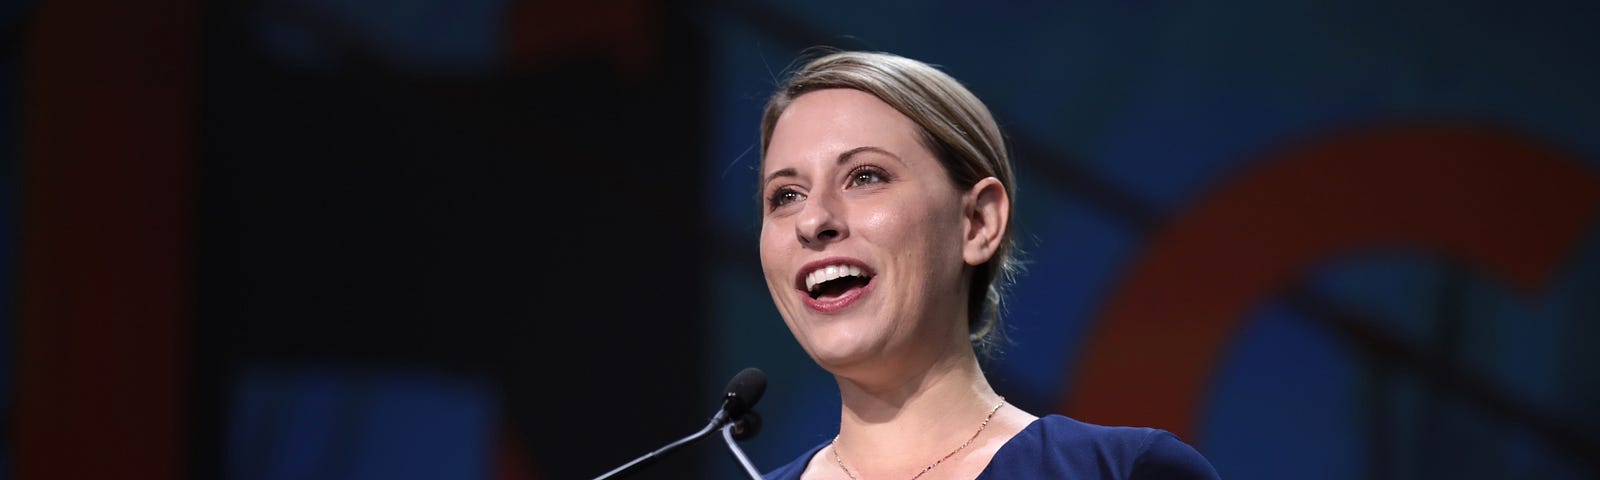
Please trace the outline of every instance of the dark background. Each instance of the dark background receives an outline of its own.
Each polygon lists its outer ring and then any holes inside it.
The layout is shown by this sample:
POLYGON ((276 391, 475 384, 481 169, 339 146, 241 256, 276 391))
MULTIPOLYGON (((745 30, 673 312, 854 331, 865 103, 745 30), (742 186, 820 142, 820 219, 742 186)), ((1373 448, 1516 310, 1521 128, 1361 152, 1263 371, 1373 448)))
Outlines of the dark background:
MULTIPOLYGON (((986 368, 1001 394, 1029 412, 1170 429, 1201 450, 1226 478, 1600 478, 1600 242, 1594 233, 1600 201, 1600 77, 1596 9, 1581 2, 1246 2, 1200 5, 1171 2, 606 2, 590 5, 524 0, 34 1, 0 7, 7 47, 0 74, 0 343, 0 478, 590 478, 702 427, 731 375, 751 365, 769 373, 762 435, 742 444, 759 468, 772 469, 834 434, 837 389, 794 343, 769 303, 756 257, 755 148, 760 109, 780 73, 809 45, 891 51, 940 65, 988 102, 1011 141, 1019 176, 1016 228, 1029 269, 1012 292, 1009 347, 986 368)), ((738 478, 718 439, 707 439, 641 472, 638 478, 738 478)))

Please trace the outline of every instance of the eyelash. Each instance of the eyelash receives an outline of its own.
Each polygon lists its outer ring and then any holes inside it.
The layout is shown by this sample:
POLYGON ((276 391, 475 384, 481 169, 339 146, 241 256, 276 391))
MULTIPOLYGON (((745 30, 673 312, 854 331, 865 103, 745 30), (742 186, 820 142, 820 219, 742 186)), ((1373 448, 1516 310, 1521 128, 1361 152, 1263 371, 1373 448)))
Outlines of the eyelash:
POLYGON ((801 195, 793 189, 788 187, 782 187, 772 193, 767 200, 769 211, 773 210, 793 202, 790 200, 786 201, 785 196, 792 195, 796 197, 801 195))
POLYGON ((865 175, 871 175, 878 179, 872 183, 883 183, 892 180, 888 173, 877 167, 869 165, 863 165, 851 171, 848 177, 849 186, 854 187, 863 185, 856 183, 858 179, 865 175))
MULTIPOLYGON (((863 165, 852 170, 847 177, 847 188, 853 188, 875 183, 885 183, 891 181, 892 177, 885 171, 875 166, 863 165), (857 182, 864 176, 869 176, 874 178, 865 182, 857 182)), ((780 187, 767 198, 768 210, 774 210, 793 202, 798 197, 803 195, 789 187, 780 187)))

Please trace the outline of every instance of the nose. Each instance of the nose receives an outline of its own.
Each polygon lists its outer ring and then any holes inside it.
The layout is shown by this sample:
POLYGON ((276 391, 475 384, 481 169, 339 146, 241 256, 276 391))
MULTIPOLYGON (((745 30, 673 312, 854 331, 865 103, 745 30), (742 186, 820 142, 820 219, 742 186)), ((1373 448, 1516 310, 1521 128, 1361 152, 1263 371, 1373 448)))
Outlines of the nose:
POLYGON ((848 230, 842 219, 840 208, 831 194, 814 195, 805 202, 800 216, 795 224, 797 237, 801 244, 813 248, 820 248, 828 243, 838 241, 848 236, 848 230))

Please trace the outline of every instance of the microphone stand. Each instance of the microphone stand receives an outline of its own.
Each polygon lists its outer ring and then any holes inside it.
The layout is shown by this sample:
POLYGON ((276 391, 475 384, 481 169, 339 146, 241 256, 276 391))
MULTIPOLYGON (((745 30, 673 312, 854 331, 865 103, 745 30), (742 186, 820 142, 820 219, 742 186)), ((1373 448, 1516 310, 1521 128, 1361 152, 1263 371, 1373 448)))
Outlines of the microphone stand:
POLYGON ((734 436, 735 436, 734 429, 743 429, 742 421, 730 422, 721 428, 722 436, 727 446, 729 451, 745 472, 752 480, 764 480, 761 474, 737 445, 734 436))
MULTIPOLYGON (((698 431, 637 458, 597 477, 593 480, 600 480, 616 478, 621 478, 639 468, 652 463, 668 453, 698 440, 712 432, 721 424, 725 423, 724 412, 718 412, 713 421, 698 431)), ((734 422, 726 422, 730 425, 734 422)))
POLYGON ((734 442, 735 438, 746 439, 753 437, 759 430, 761 425, 760 416, 750 409, 760 398, 765 389, 766 377, 760 369, 746 368, 734 377, 726 388, 722 405, 706 426, 696 432, 632 460, 593 479, 604 480, 622 477, 656 461, 666 454, 701 439, 720 428, 731 452, 751 478, 761 480, 761 475, 734 442))

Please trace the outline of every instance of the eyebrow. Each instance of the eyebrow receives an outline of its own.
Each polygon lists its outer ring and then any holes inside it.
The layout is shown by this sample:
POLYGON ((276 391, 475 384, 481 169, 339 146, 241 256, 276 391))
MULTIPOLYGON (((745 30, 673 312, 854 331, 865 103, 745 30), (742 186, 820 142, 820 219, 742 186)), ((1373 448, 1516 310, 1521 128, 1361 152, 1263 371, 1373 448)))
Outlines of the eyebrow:
MULTIPOLYGON (((896 155, 882 148, 874 146, 859 146, 841 153, 837 157, 836 164, 842 164, 846 162, 855 155, 859 153, 868 151, 882 154, 890 157, 903 164, 905 162, 896 155)), ((763 187, 768 184, 773 180, 780 177, 792 177, 797 175, 797 171, 793 168, 785 168, 773 172, 769 174, 762 184, 763 187)))

